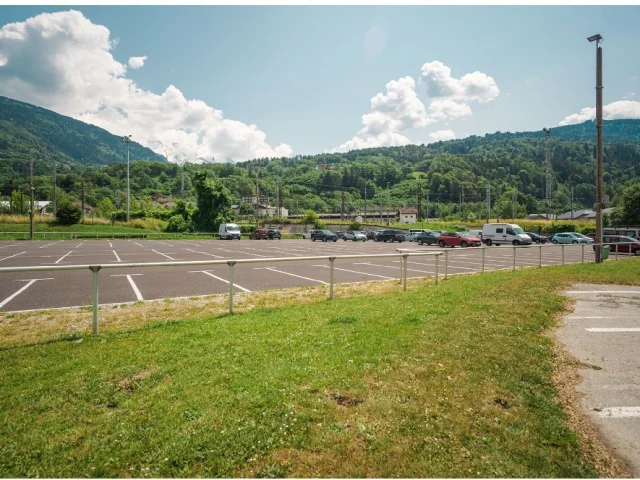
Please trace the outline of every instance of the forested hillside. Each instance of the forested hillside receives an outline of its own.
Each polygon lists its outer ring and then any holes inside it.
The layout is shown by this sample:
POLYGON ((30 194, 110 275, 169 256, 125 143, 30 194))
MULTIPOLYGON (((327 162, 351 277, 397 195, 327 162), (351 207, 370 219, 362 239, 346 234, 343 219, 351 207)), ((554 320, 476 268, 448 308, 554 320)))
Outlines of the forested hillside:
MULTIPOLYGON (((325 154, 274 159, 258 159, 236 164, 185 165, 184 199, 194 200, 191 178, 197 169, 208 169, 216 174, 241 206, 241 212, 250 213, 252 207, 241 202, 242 196, 255 194, 258 183, 261 195, 268 195, 270 204, 275 205, 276 183, 278 178, 282 204, 294 214, 309 209, 319 212, 350 213, 365 210, 374 210, 417 205, 420 196, 424 213, 428 200, 431 215, 448 216, 453 214, 468 218, 483 215, 487 179, 490 183, 493 210, 497 216, 511 216, 512 199, 515 194, 517 215, 544 212, 545 179, 544 175, 545 141, 543 131, 523 133, 498 133, 424 145, 365 149, 338 154, 325 154)), ((84 185, 85 199, 92 207, 107 197, 116 206, 126 190, 126 164, 121 163, 125 150, 120 139, 102 130, 38 108, 0 98, 0 158, 2 162, 0 173, 1 194, 6 198, 13 191, 28 193, 27 146, 34 147, 39 151, 35 171, 36 199, 45 200, 52 197, 52 160, 55 155, 58 160, 57 186, 74 199, 79 199, 84 185), (79 159, 89 165, 82 165, 73 159, 79 159)), ((550 145, 554 179, 553 203, 556 213, 568 211, 573 187, 575 208, 591 208, 595 200, 595 127, 593 121, 552 129, 550 145)), ((622 188, 640 177, 640 120, 605 121, 605 190, 614 204, 622 188)), ((177 198, 181 196, 181 169, 176 164, 133 160, 131 167, 131 189, 133 197, 150 205, 151 195, 159 193, 177 198)), ((132 144, 132 158, 139 158, 149 151, 132 144)))

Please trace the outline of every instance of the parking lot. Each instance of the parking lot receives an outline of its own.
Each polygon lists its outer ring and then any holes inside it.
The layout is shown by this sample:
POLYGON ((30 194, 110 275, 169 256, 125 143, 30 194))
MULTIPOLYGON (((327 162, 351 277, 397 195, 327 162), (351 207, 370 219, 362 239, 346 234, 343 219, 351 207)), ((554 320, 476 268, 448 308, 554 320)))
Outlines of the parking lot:
MULTIPOLYGON (((413 243, 339 242, 313 242, 309 240, 243 240, 239 241, 203 240, 124 240, 0 241, 0 267, 91 265, 167 262, 281 258, 340 255, 396 253, 399 248, 411 251, 429 251, 444 252, 439 261, 439 276, 479 272, 482 268, 482 251, 485 251, 485 271, 513 268, 513 250, 511 246, 456 249, 422 246, 413 243)), ((105 269, 100 272, 99 304, 112 304, 168 298, 186 297, 224 293, 228 291, 228 267, 224 265, 198 265, 105 269)), ((8 312, 41 309, 85 306, 91 304, 91 271, 83 270, 0 273, 0 311, 8 312)), ((235 267, 233 283, 236 291, 246 292, 304 286, 329 285, 329 261, 303 261, 239 264, 235 267)), ((336 283, 343 283, 401 279, 401 258, 336 259, 334 277, 336 283)), ((593 261, 592 246, 570 245, 565 246, 546 245, 516 248, 516 267, 538 267, 542 254, 542 266, 571 262, 593 261)), ((407 269, 408 278, 432 276, 434 272, 434 259, 430 257, 409 258, 407 269)))

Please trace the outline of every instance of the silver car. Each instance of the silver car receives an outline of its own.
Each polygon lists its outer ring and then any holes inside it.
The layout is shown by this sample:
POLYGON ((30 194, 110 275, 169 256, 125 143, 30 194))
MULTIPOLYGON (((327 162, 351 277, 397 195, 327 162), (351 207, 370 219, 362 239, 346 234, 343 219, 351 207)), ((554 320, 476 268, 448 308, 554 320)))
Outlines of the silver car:
POLYGON ((591 238, 587 236, 580 233, 574 232, 574 235, 584 239, 586 240, 586 243, 594 243, 594 239, 591 238))
POLYGON ((367 238, 365 234, 359 231, 352 231, 350 230, 344 233, 343 240, 345 241, 349 240, 356 241, 361 241, 366 242, 367 238))
POLYGON ((567 232, 563 233, 557 233, 553 235, 551 240, 553 244, 569 244, 588 243, 586 239, 579 236, 573 232, 567 232))

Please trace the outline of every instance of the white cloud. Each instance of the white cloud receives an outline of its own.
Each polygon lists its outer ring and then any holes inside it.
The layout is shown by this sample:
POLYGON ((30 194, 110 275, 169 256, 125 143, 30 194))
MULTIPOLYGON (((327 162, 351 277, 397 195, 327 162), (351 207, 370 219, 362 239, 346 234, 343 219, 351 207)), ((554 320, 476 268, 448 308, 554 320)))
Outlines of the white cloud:
MULTIPOLYGON (((427 108, 417 95, 415 80, 409 76, 391 81, 386 85, 386 94, 379 93, 371 99, 370 112, 362 116, 363 127, 352 139, 329 151, 340 152, 361 148, 404 145, 411 142, 403 133, 407 130, 422 127, 438 122, 472 116, 472 108, 465 102, 474 101, 486 103, 495 99, 500 94, 494 79, 481 72, 474 72, 457 79, 451 77, 451 69, 439 61, 423 64, 421 82, 425 84, 430 100, 427 108)), ((448 129, 440 131, 453 133, 448 129)))
POLYGON ((458 79, 451 76, 451 68, 438 61, 426 63, 422 66, 422 73, 421 80, 427 87, 427 92, 430 98, 445 98, 462 101, 478 101, 481 103, 486 103, 498 98, 500 91, 494 79, 484 73, 477 71, 465 75, 458 79))
MULTIPOLYGON (((603 106, 603 118, 609 120, 617 119, 640 118, 640 102, 636 101, 623 100, 611 103, 607 105, 603 106)), ((587 107, 582 109, 579 113, 569 115, 559 123, 559 126, 569 125, 595 119, 596 109, 591 107, 587 107)))
POLYGON ((635 93, 631 92, 632 93, 627 93, 623 96, 623 100, 627 100, 635 97, 636 95, 635 93))
POLYGON ((138 69, 144 66, 144 64, 148 57, 147 56, 144 56, 140 57, 130 57, 128 61, 128 65, 133 69, 138 69))
POLYGON ((445 129, 447 130, 439 130, 435 132, 430 133, 429 135, 434 142, 451 140, 456 138, 456 137, 455 133, 451 130, 449 129, 445 129))
POLYGON ((0 67, 0 94, 44 107, 103 128, 117 135, 132 134, 134 140, 163 155, 168 148, 170 158, 176 155, 190 159, 222 160, 229 158, 240 160, 258 157, 289 156, 293 151, 287 143, 274 147, 267 143, 266 134, 255 126, 224 118, 223 113, 200 100, 187 100, 177 87, 170 85, 160 95, 140 88, 134 81, 126 77, 126 66, 114 59, 110 51, 116 47, 107 27, 93 23, 80 12, 72 11, 42 14, 19 23, 7 24, 0 28, 0 58, 5 60, 0 67))
POLYGON ((630 78, 631 81, 636 81, 638 80, 638 76, 633 76, 631 77, 630 78))

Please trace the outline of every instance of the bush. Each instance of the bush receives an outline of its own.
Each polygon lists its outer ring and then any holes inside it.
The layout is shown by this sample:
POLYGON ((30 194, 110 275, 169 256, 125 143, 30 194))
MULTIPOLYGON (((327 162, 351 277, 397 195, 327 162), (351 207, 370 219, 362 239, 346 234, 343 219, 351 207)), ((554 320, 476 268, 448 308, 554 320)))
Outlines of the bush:
POLYGON ((362 224, 354 221, 355 222, 351 222, 348 227, 348 230, 354 230, 358 231, 362 228, 362 224))
POLYGON ((576 227, 575 223, 565 222, 552 222, 548 228, 548 232, 551 233, 572 232, 576 232, 576 227))
POLYGON ((256 226, 254 225, 240 225, 241 234, 248 234, 253 232, 256 230, 256 226))
POLYGON ((175 233, 182 233, 187 232, 191 230, 191 226, 190 222, 186 221, 182 215, 175 215, 170 218, 165 231, 175 233))
POLYGON ((82 216, 82 211, 80 207, 76 205, 73 205, 69 200, 65 200, 57 203, 56 219, 59 224, 64 225, 71 225, 79 223, 82 216))

